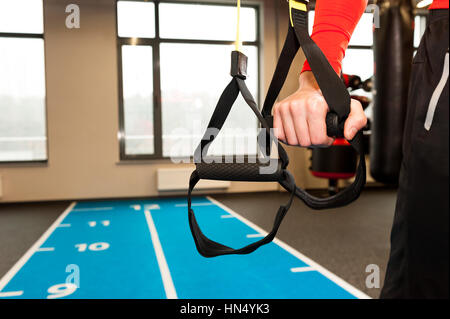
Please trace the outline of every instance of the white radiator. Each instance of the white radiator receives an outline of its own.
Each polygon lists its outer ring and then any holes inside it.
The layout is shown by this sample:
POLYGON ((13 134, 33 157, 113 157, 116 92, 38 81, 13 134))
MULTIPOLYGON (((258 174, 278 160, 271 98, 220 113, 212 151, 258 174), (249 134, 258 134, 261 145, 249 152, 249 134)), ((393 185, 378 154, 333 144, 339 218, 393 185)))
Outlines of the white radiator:
MULTIPOLYGON (((161 168, 157 170, 157 185, 158 191, 175 191, 188 190, 189 184, 189 179, 192 172, 195 168, 161 168)), ((201 180, 200 180, 194 189, 225 189, 231 186, 229 181, 201 180)))

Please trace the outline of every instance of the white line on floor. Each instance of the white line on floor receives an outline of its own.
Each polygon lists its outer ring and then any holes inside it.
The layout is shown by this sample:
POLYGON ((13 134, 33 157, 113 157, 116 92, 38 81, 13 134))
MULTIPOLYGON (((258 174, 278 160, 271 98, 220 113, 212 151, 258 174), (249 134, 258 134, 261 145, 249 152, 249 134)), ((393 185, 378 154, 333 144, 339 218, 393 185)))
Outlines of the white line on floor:
POLYGON ((0 292, 0 298, 5 297, 15 297, 23 295, 23 291, 11 291, 9 292, 0 292))
MULTIPOLYGON (((339 277, 312 260, 277 238, 274 238, 273 242, 293 255, 305 263, 309 265, 326 277, 356 297, 362 299, 371 299, 371 297, 362 292, 339 277)), ((247 225, 252 228, 256 231, 265 235, 268 233, 258 226, 237 213, 220 202, 208 196, 207 197, 210 201, 223 209, 234 216, 247 225)))
POLYGON ((16 263, 0 280, 0 292, 4 288, 29 259, 37 250, 41 246, 64 219, 66 217, 76 204, 76 202, 72 202, 69 206, 54 222, 47 230, 29 249, 16 263))
POLYGON ((53 247, 41 247, 37 249, 36 252, 44 252, 49 251, 53 251, 56 249, 53 247))
MULTIPOLYGON (((192 207, 199 206, 214 206, 214 204, 212 203, 192 203, 191 205, 192 207)), ((185 207, 189 206, 185 203, 181 204, 175 204, 175 207, 185 207)))
POLYGON ((246 237, 249 238, 253 238, 264 237, 264 235, 262 234, 247 234, 246 237))
POLYGON ((165 257, 159 238, 158 234, 149 210, 145 210, 145 215, 151 236, 152 241, 155 252, 160 270, 161 275, 163 282, 164 288, 168 299, 178 299, 176 292, 170 272, 169 268, 166 261, 165 257))
POLYGON ((144 209, 147 210, 159 210, 160 208, 161 207, 157 204, 146 204, 148 205, 144 205, 144 209))
POLYGON ((76 212, 89 211, 100 211, 109 210, 113 210, 113 207, 95 207, 91 208, 83 208, 73 209, 72 211, 76 212))
POLYGON ((298 272, 302 272, 315 271, 315 269, 314 268, 309 266, 304 266, 306 267, 295 267, 290 269, 292 273, 293 272, 295 273, 298 272))

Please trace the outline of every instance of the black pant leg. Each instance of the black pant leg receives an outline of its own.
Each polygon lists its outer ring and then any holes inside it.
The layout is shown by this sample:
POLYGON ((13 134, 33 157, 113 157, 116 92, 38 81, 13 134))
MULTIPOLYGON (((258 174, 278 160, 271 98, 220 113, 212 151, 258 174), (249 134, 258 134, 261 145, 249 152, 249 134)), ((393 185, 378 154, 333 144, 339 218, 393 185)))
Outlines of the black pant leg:
POLYGON ((449 292, 449 163, 449 87, 448 78, 443 82, 445 58, 449 47, 449 29, 448 10, 432 10, 429 23, 414 60, 408 100, 408 107, 404 135, 403 156, 396 209, 391 236, 391 250, 384 285, 380 298, 449 298, 449 292), (433 94, 439 86, 445 84, 439 94, 431 126, 427 131, 425 125, 433 94))

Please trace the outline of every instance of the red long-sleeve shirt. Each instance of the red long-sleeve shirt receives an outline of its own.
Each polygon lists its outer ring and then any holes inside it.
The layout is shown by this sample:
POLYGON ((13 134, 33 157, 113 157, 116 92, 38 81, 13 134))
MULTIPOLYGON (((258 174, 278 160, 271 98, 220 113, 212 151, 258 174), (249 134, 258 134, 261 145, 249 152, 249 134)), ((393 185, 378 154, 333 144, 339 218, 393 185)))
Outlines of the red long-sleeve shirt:
MULTIPOLYGON (((313 29, 311 37, 324 53, 336 73, 340 74, 342 61, 345 55, 346 50, 352 34, 364 11, 367 5, 367 0, 317 0, 315 7, 315 15, 313 29)), ((306 60, 302 72, 312 70, 306 60)))
POLYGON ((429 8, 430 10, 435 9, 449 9, 449 0, 434 0, 432 4, 431 4, 429 8))
MULTIPOLYGON (((352 34, 367 5, 367 0, 316 0, 315 13, 313 31, 311 37, 321 49, 337 74, 340 74, 342 62, 349 42, 352 34)), ((429 9, 434 9, 449 8, 449 0, 435 0, 429 9)), ((307 60, 303 67, 302 72, 311 70, 307 60)))

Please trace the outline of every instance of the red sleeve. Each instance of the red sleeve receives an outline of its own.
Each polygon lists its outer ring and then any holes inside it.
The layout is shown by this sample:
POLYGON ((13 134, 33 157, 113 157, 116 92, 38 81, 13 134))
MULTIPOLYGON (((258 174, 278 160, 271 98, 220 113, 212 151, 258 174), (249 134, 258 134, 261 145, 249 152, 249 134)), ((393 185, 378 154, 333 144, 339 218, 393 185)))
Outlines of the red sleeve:
MULTIPOLYGON (((315 13, 313 31, 311 37, 321 49, 337 74, 340 74, 342 61, 345 55, 346 50, 352 34, 367 5, 367 0, 316 0, 315 13)), ((307 61, 305 61, 302 71, 310 71, 311 69, 307 61)))
POLYGON ((449 0, 434 0, 430 7, 429 6, 430 11, 432 9, 449 9, 449 0))

